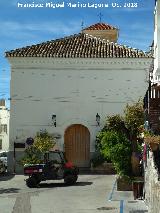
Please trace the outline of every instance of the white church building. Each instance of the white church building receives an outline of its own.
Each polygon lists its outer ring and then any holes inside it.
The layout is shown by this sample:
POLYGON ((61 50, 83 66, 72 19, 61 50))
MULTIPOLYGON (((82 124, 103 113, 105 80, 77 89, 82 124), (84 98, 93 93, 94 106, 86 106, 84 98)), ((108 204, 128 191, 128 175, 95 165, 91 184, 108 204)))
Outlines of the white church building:
POLYGON ((155 15, 154 21, 155 25, 154 32, 154 62, 153 77, 153 81, 154 85, 156 83, 160 84, 160 2, 159 0, 155 0, 155 6, 154 17, 155 15))
MULTIPOLYGON (((6 56, 11 66, 11 87, 10 128, 10 141, 9 170, 13 172, 13 158, 14 142, 18 142, 25 143, 26 138, 35 136, 38 131, 45 129, 56 137, 57 145, 59 149, 64 150, 68 159, 72 161, 80 167, 90 167, 90 159, 95 150, 95 141, 97 132, 103 127, 107 116, 119 113, 122 114, 127 103, 131 103, 138 100, 139 98, 143 98, 148 87, 148 81, 149 69, 152 59, 151 55, 140 50, 132 48, 116 43, 118 38, 118 31, 116 28, 104 23, 98 23, 83 30, 81 33, 58 39, 44 42, 39 44, 24 47, 6 52, 6 56)), ((17 156, 23 153, 23 150, 17 151, 17 156)))
POLYGON ((3 151, 8 151, 9 149, 9 126, 10 112, 8 108, 6 106, 6 101, 4 99, 0 99, 0 152, 3 151))

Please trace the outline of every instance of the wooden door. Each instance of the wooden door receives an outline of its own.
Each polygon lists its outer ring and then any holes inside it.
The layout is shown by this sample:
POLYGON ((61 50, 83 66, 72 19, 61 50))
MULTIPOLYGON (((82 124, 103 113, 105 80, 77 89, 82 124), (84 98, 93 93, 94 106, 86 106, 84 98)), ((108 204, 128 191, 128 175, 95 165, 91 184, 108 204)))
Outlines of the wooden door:
POLYGON ((90 165, 90 134, 88 129, 84 126, 80 124, 74 124, 66 129, 64 137, 64 141, 66 158, 70 161, 71 161, 76 165, 79 167, 89 167, 90 165))

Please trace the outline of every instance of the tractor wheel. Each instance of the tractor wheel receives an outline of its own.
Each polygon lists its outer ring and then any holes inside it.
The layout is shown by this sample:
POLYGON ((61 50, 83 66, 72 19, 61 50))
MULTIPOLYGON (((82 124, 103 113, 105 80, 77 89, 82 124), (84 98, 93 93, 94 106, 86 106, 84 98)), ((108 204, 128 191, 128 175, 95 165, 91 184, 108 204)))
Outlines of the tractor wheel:
POLYGON ((35 178, 37 184, 39 184, 41 181, 41 176, 37 174, 38 175, 31 176, 34 178, 35 178))
POLYGON ((37 182, 35 178, 33 177, 29 177, 26 181, 26 185, 30 188, 35 188, 37 186, 37 182))
POLYGON ((78 176, 73 175, 69 174, 64 177, 64 181, 66 185, 71 185, 75 184, 78 178, 78 176))

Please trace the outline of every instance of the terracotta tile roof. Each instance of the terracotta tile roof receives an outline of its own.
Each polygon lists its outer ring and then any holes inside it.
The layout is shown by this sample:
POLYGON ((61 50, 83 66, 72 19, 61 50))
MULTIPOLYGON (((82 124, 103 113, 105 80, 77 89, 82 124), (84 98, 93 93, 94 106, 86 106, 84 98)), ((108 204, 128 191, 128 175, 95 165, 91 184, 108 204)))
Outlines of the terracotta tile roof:
POLYGON ((112 29, 116 29, 116 28, 108 24, 102 23, 97 23, 95 24, 90 26, 82 30, 105 30, 112 29))
POLYGON ((49 41, 42 43, 13 50, 6 52, 6 57, 47 57, 68 58, 144 58, 151 57, 151 54, 148 54, 142 51, 122 45, 104 40, 99 39, 95 37, 82 33, 78 34, 76 34, 71 36, 49 41))

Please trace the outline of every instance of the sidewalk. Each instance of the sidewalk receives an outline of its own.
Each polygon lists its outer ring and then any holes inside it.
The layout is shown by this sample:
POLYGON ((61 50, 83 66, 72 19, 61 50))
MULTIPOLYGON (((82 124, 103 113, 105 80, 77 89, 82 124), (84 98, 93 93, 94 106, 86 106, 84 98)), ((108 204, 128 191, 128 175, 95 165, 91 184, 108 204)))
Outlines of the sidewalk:
POLYGON ((144 213, 148 212, 148 209, 144 201, 145 200, 134 200, 133 193, 132 191, 117 191, 116 186, 116 181, 113 186, 112 191, 108 200, 108 202, 114 202, 119 201, 120 209, 119 213, 144 213))

